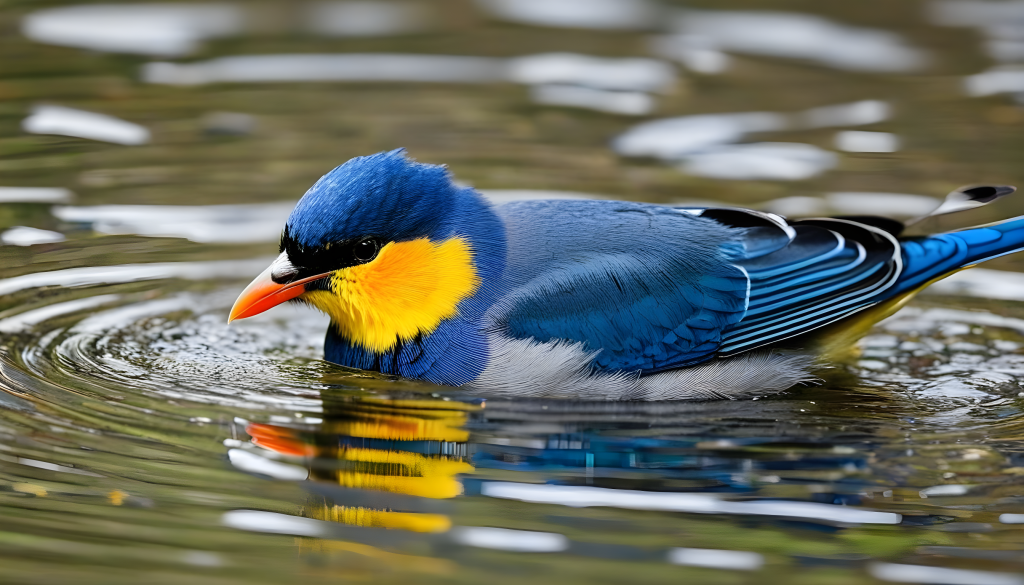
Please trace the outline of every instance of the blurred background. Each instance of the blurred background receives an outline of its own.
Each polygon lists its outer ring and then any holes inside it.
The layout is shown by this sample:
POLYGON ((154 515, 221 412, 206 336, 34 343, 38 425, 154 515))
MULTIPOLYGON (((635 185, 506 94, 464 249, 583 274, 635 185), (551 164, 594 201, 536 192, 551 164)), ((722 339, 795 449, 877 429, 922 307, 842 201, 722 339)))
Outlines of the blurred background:
MULTIPOLYGON (((863 341, 861 358, 832 371, 826 384, 754 403, 614 404, 481 399, 335 368, 320 361, 325 320, 311 311, 288 307, 226 328, 225 315, 239 289, 275 255, 281 227, 296 199, 323 174, 352 157, 402 147, 418 161, 448 165, 456 179, 495 200, 597 197, 679 204, 745 206, 792 216, 880 214, 907 220, 933 211, 945 194, 965 184, 1024 184, 1024 0, 813 1, 801 0, 395 0, 121 3, 0 0, 0 390, 0 581, 14 583, 259 583, 364 581, 620 583, 624 582, 1024 584, 1024 392, 1024 262, 1011 256, 946 280, 863 341)), ((950 229, 1024 214, 1024 199, 1009 197, 991 206, 931 221, 918 229, 950 229)))

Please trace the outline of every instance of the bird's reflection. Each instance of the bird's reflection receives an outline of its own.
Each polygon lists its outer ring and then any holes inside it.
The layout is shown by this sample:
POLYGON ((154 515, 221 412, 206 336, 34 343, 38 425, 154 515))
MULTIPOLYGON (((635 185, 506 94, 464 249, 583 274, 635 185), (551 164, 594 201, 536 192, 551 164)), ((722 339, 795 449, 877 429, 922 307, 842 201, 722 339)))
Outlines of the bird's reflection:
MULTIPOLYGON (((767 552, 749 544, 748 532, 754 531, 766 538, 785 530, 836 532, 850 526, 895 527, 908 517, 921 526, 945 521, 926 510, 909 510, 903 502, 917 499, 919 479, 903 477, 894 483, 892 471, 879 466, 870 447, 860 449, 835 444, 834 438, 866 444, 892 423, 887 418, 861 417, 860 424, 829 431, 833 411, 845 404, 824 388, 810 388, 798 396, 763 401, 653 402, 600 402, 492 399, 484 403, 460 394, 455 401, 407 389, 411 386, 396 381, 390 394, 348 388, 323 390, 323 419, 247 425, 255 451, 277 453, 262 471, 245 458, 231 459, 249 465, 249 470, 284 479, 307 477, 301 485, 310 494, 299 512, 306 520, 294 524, 292 514, 240 511, 262 523, 258 531, 296 534, 299 551, 315 565, 371 574, 384 568, 447 576, 455 574, 463 562, 479 562, 478 549, 520 552, 564 552, 583 557, 657 560, 679 565, 751 570, 762 567, 767 552), (682 548, 674 537, 650 549, 629 543, 629 534, 646 534, 659 524, 660 515, 620 520, 624 510, 671 514, 674 521, 694 532, 706 526, 706 517, 731 518, 718 560, 692 559, 703 543, 696 539, 682 548), (624 540, 596 545, 578 531, 611 529, 624 540), (503 512, 480 514, 488 503, 503 512)), ((845 407, 868 404, 873 396, 865 392, 845 407)))
POLYGON ((305 458, 310 468, 311 491, 316 494, 304 509, 303 516, 350 525, 431 533, 445 532, 452 526, 449 518, 428 501, 452 498, 464 492, 458 475, 473 472, 468 453, 469 432, 465 428, 469 413, 481 407, 461 402, 413 398, 407 399, 367 398, 356 400, 345 397, 326 396, 324 402, 324 421, 314 430, 276 424, 251 424, 246 428, 254 444, 287 456, 305 458))

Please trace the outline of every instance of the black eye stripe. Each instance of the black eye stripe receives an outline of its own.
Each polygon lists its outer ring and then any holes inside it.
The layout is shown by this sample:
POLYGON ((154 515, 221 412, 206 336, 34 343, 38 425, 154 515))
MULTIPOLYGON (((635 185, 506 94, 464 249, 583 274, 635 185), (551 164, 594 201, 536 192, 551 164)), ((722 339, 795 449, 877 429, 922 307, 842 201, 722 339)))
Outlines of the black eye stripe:
POLYGON ((382 239, 370 236, 329 243, 323 246, 303 246, 292 237, 286 227, 281 237, 280 252, 286 252, 291 263, 298 271, 301 278, 367 263, 374 260, 382 247, 382 239))

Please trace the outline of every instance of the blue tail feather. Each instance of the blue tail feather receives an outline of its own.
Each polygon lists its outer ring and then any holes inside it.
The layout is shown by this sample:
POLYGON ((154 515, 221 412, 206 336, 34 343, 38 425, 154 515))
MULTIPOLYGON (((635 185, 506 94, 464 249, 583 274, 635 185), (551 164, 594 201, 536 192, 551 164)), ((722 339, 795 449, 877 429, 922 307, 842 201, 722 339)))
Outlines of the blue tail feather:
POLYGON ((1019 217, 995 224, 921 238, 902 240, 903 274, 891 292, 897 294, 911 290, 932 280, 961 268, 1024 249, 1024 217, 1019 217))

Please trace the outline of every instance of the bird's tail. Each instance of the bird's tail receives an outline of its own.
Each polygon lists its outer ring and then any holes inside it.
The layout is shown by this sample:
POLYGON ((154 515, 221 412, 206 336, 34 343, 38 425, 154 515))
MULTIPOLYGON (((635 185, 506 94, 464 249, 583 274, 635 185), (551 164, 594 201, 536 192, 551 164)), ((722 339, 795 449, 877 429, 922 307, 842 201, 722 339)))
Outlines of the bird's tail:
POLYGON ((959 231, 918 238, 901 239, 902 255, 904 269, 893 290, 894 294, 910 291, 936 279, 941 278, 958 270, 987 260, 1018 251, 1024 250, 1024 216, 959 231))
POLYGON ((868 333, 876 323, 898 311, 922 289, 932 282, 980 262, 1024 249, 1024 216, 993 224, 924 237, 901 239, 903 271, 893 287, 885 291, 883 298, 869 308, 814 333, 812 339, 815 350, 826 361, 846 359, 856 354, 856 341, 868 333))

